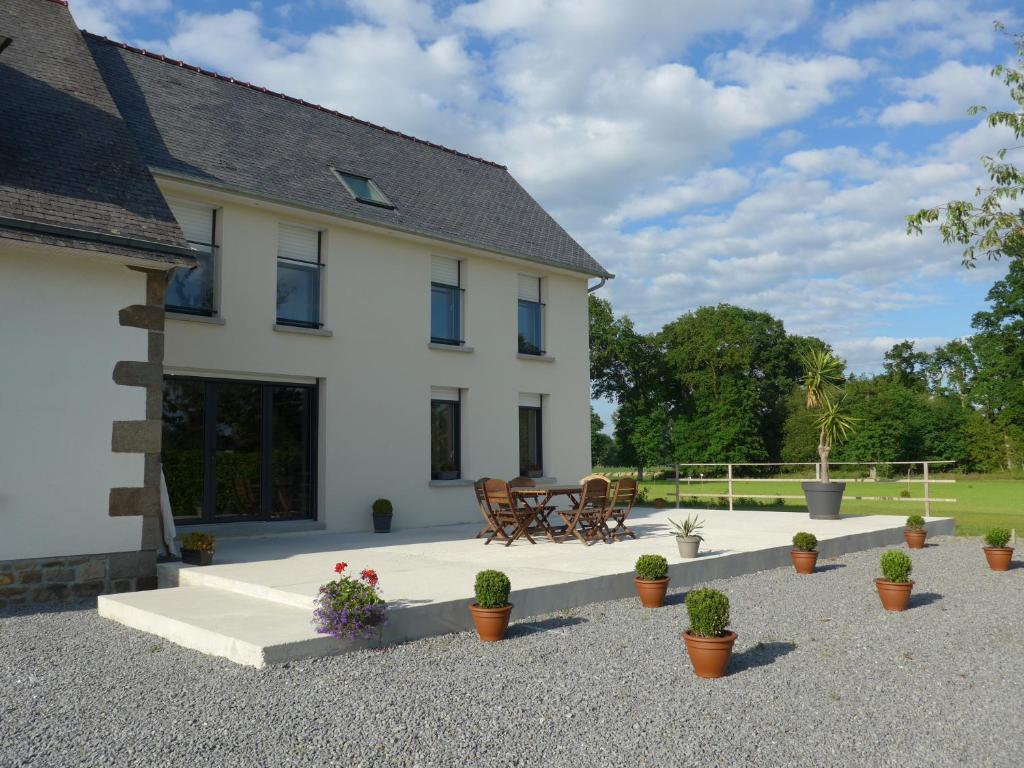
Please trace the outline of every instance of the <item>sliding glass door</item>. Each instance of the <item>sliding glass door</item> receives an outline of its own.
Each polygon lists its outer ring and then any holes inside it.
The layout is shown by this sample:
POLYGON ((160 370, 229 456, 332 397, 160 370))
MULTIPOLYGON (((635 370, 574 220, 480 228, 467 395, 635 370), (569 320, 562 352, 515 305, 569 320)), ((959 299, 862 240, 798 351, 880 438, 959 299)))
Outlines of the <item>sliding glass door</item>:
POLYGON ((166 377, 164 385, 163 434, 163 464, 173 513, 178 523, 315 518, 316 386, 176 377, 166 377))

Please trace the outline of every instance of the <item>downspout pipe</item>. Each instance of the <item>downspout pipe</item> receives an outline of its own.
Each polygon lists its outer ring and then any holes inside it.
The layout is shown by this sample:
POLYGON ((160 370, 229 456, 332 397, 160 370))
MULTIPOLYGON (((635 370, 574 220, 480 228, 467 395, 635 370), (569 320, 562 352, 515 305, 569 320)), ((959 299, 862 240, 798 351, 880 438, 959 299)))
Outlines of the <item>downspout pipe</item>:
POLYGON ((592 287, 588 287, 587 292, 592 293, 600 289, 606 284, 608 277, 601 277, 596 285, 592 287))

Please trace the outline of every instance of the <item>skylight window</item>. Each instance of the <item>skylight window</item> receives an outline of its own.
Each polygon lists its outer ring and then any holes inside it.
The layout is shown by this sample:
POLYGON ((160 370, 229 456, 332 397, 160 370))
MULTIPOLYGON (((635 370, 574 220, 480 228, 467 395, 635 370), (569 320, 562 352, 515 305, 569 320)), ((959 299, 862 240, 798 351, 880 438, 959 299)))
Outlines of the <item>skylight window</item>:
POLYGON ((357 201, 382 207, 394 209, 394 205, 381 190, 377 184, 370 178, 338 170, 332 169, 335 174, 349 192, 357 201))

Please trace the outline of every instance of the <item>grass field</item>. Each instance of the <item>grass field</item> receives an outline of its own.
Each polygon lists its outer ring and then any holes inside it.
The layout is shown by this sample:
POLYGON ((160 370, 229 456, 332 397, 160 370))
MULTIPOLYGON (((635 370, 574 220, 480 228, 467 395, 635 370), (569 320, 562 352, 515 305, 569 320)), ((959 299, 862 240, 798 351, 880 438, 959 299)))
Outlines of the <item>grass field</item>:
MULTIPOLYGON (((994 525, 1017 529, 1018 535, 1024 535, 1024 479, 997 475, 936 475, 935 479, 952 480, 956 483, 935 483, 930 486, 930 497, 955 498, 955 503, 932 502, 931 515, 956 518, 958 535, 981 535, 994 525)), ((901 499, 901 492, 909 492, 911 498, 923 498, 923 484, 894 480, 848 483, 842 509, 844 514, 885 514, 906 515, 924 512, 924 503, 901 499), (857 500, 856 496, 896 497, 901 500, 876 501, 857 500)), ((684 478, 681 482, 681 507, 700 509, 728 508, 725 499, 687 497, 687 493, 724 493, 727 489, 726 483, 693 481, 687 484, 684 478)), ((734 493, 794 495, 802 495, 799 479, 767 483, 734 480, 734 493)), ((763 509, 767 511, 807 511, 803 499, 747 499, 735 500, 736 509, 763 509)), ((666 481, 644 482, 648 506, 657 498, 663 498, 668 506, 675 506, 675 482, 670 479, 666 481)))

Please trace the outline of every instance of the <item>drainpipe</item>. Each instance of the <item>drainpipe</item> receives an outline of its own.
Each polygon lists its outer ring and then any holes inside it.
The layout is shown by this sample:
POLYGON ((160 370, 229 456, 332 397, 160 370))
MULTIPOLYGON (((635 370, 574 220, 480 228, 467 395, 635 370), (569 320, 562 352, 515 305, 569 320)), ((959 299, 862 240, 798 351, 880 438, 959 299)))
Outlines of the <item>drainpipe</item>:
POLYGON ((599 283, 592 287, 588 287, 587 292, 592 293, 598 290, 603 287, 606 283, 608 278, 606 277, 601 277, 599 283))

